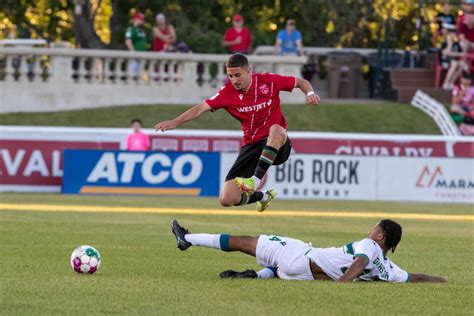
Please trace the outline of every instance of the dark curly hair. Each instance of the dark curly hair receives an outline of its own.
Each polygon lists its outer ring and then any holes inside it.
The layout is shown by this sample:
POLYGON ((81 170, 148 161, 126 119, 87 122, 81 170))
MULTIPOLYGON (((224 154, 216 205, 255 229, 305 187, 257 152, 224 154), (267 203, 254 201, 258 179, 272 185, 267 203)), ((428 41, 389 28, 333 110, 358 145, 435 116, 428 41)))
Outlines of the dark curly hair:
POLYGON ((383 219, 378 224, 383 231, 384 233, 385 238, 385 242, 384 242, 386 247, 391 250, 392 254, 395 250, 395 249, 400 241, 402 236, 402 227, 396 222, 392 220, 388 219, 383 219))

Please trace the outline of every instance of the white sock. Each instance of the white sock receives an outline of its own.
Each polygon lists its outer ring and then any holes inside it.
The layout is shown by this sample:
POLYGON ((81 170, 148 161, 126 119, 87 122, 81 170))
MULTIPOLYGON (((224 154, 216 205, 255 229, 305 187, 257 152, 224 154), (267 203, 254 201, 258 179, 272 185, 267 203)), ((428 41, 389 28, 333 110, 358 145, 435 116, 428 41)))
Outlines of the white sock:
POLYGON ((199 246, 218 249, 221 249, 220 244, 220 234, 207 234, 201 233, 199 234, 187 234, 185 235, 185 239, 194 246, 199 246))
POLYGON ((275 277, 275 274, 273 270, 269 268, 265 268, 257 272, 257 277, 263 279, 271 278, 275 277))
POLYGON ((262 197, 261 202, 266 202, 268 201, 270 196, 269 196, 268 192, 264 192, 263 195, 263 199, 262 197))
POLYGON ((254 175, 255 176, 250 177, 253 179, 254 179, 255 182, 257 187, 260 185, 261 179, 260 179, 254 175))

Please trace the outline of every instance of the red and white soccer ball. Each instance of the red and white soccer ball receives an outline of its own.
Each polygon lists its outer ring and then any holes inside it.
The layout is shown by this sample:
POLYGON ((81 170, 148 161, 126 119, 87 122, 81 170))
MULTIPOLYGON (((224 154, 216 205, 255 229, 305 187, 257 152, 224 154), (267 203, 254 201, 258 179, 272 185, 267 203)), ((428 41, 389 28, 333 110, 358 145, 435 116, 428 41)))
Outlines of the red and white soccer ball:
POLYGON ((101 257, 99 252, 93 246, 84 245, 76 248, 73 252, 70 260, 71 266, 77 273, 84 274, 92 274, 96 272, 99 268, 101 263, 101 257))

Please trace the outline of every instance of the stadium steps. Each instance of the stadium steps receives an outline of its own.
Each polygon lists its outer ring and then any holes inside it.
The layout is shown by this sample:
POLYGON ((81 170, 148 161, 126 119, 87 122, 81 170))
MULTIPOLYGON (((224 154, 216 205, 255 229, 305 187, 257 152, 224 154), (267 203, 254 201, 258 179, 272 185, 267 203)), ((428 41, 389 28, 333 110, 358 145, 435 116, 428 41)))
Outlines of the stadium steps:
POLYGON ((451 93, 440 88, 434 88, 434 82, 435 74, 434 70, 417 68, 413 69, 407 68, 399 68, 390 70, 390 75, 393 89, 397 91, 397 101, 407 103, 411 102, 412 99, 418 89, 420 89, 430 96, 443 103, 450 103, 451 99, 451 93))

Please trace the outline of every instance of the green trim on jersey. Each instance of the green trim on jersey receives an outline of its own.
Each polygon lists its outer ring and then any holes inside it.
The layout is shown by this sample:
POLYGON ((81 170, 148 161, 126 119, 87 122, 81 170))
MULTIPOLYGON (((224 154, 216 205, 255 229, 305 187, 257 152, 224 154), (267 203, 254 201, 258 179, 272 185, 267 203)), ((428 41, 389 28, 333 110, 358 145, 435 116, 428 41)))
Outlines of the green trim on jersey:
POLYGON ((344 248, 344 249, 346 252, 347 253, 353 255, 354 255, 353 243, 351 242, 352 243, 348 243, 344 248))
POLYGON ((359 257, 365 257, 369 263, 370 261, 369 257, 365 254, 359 253, 361 254, 354 254, 353 258, 354 256, 354 258, 359 257))
POLYGON ((409 273, 407 273, 408 275, 406 282, 407 283, 411 282, 411 274, 409 273))

